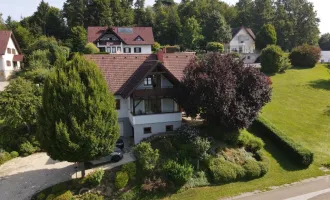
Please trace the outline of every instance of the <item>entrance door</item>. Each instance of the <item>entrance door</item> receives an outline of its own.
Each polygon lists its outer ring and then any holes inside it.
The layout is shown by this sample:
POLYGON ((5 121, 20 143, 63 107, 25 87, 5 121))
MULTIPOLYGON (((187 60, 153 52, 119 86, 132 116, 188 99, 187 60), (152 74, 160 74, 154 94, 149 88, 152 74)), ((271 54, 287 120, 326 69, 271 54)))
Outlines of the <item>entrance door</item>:
POLYGON ((124 136, 124 129, 123 122, 119 122, 120 131, 120 135, 121 137, 124 136))

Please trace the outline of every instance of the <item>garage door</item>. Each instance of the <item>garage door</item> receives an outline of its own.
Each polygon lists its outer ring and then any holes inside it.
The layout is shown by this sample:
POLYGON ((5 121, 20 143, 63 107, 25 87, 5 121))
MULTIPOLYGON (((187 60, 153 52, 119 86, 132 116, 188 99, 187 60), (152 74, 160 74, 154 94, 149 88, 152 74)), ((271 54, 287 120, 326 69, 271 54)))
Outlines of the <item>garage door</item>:
POLYGON ((120 136, 124 136, 124 129, 123 122, 119 122, 120 132, 120 136))

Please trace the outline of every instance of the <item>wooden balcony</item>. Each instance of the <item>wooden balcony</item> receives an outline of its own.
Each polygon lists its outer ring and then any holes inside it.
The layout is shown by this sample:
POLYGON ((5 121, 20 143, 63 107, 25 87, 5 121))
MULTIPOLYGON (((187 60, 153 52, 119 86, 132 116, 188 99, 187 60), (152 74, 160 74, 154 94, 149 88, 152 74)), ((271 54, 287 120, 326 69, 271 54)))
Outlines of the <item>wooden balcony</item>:
POLYGON ((176 92, 176 88, 155 88, 151 89, 142 89, 136 90, 132 93, 132 97, 136 99, 138 98, 153 97, 174 97, 174 96, 176 92))

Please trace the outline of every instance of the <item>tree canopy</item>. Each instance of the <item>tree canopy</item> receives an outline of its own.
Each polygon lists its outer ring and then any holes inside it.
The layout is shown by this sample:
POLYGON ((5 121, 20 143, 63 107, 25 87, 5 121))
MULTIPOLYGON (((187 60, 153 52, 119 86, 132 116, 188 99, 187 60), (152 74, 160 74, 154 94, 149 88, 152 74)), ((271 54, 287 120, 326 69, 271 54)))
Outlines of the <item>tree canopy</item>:
POLYGON ((219 53, 209 53, 204 55, 201 59, 196 59, 192 61, 184 71, 184 78, 182 82, 183 87, 178 97, 179 101, 185 110, 188 116, 194 117, 200 112, 202 117, 212 124, 219 125, 228 130, 234 130, 246 128, 255 120, 263 106, 270 101, 271 93, 271 88, 269 78, 259 71, 261 70, 251 67, 243 67, 243 62, 237 60, 231 55, 222 55, 219 53))
POLYGON ((43 148, 53 159, 74 162, 82 162, 94 159, 112 152, 119 135, 119 130, 114 98, 109 92, 105 81, 101 73, 95 64, 87 60, 83 57, 79 55, 75 55, 71 61, 67 62, 63 58, 56 61, 56 68, 48 77, 45 82, 41 108, 38 121, 39 127, 38 136, 43 148))
POLYGON ((260 31, 256 36, 256 42, 255 40, 256 48, 260 50, 264 49, 267 45, 275 45, 277 42, 277 36, 276 31, 273 25, 269 24, 265 24, 260 31))
POLYGON ((330 33, 325 33, 327 34, 323 34, 320 38, 318 43, 319 43, 320 48, 324 51, 330 51, 330 33))

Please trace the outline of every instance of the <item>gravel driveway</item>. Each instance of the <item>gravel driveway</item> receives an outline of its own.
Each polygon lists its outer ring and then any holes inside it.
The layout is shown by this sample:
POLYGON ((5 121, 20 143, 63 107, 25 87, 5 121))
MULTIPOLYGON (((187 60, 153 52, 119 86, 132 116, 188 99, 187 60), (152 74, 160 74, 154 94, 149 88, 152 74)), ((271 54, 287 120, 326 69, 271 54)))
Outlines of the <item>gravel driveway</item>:
MULTIPOLYGON (((7 162, 0 166, 0 200, 29 200, 33 194, 41 190, 51 186, 55 184, 69 180, 76 177, 76 172, 73 163, 65 162, 60 162, 52 160, 46 153, 38 153, 22 158, 16 158, 7 162)), ((117 163, 113 163, 106 165, 100 167, 100 168, 109 169, 130 162, 134 161, 136 159, 129 153, 124 154, 124 159, 117 163)), ((90 173, 93 169, 86 171, 86 174, 90 173)))

